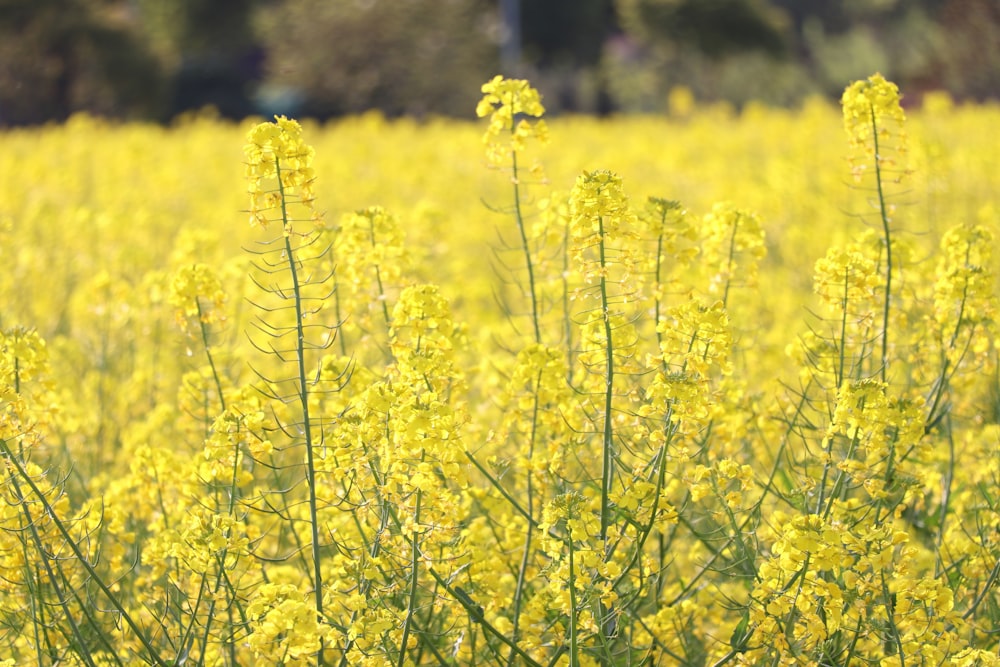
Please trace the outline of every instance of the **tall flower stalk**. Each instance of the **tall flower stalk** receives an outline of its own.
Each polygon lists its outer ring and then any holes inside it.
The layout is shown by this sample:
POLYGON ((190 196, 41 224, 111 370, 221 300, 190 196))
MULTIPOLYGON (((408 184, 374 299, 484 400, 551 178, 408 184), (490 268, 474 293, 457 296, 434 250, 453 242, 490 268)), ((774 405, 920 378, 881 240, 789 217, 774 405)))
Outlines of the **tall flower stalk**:
MULTIPOLYGON (((279 248, 259 255, 263 258, 256 269, 271 282, 265 283, 258 279, 256 284, 278 301, 275 306, 263 308, 259 329, 272 339, 268 348, 283 362, 291 361, 293 369, 291 394, 274 393, 281 400, 297 404, 299 413, 298 423, 285 425, 286 432, 299 432, 305 452, 304 475, 306 481, 310 538, 309 550, 315 612, 318 619, 324 616, 324 588, 321 531, 317 493, 316 449, 320 442, 310 411, 310 395, 313 383, 306 370, 311 364, 311 352, 331 345, 335 337, 328 326, 307 324, 307 320, 315 317, 330 294, 326 284, 331 275, 314 275, 302 269, 320 258, 326 250, 312 247, 317 241, 320 218, 313 208, 314 149, 303 142, 301 126, 295 121, 279 116, 274 123, 261 123, 250 130, 245 148, 251 223, 266 228, 273 222, 280 222, 279 248), (325 334, 317 344, 306 338, 307 328, 317 327, 325 334), (278 280, 285 274, 289 277, 284 285, 278 280), (293 217, 297 213, 309 214, 308 218, 293 217)), ((316 665, 324 665, 324 649, 322 639, 316 657, 316 665)))
MULTIPOLYGON (((482 140, 487 148, 487 158, 490 165, 499 169, 509 169, 513 194, 512 213, 516 224, 527 277, 527 290, 530 303, 532 331, 535 343, 542 343, 540 297, 538 291, 535 264, 526 226, 523 205, 522 181, 524 169, 519 163, 519 155, 523 154, 527 140, 536 140, 543 144, 548 142, 548 125, 540 118, 545 112, 539 93, 526 80, 506 79, 499 75, 482 86, 483 97, 477 106, 476 112, 479 117, 489 116, 490 122, 482 140)), ((541 167, 536 165, 529 170, 535 179, 541 177, 541 167)))
MULTIPOLYGON (((617 374, 632 361, 636 341, 629 315, 625 307, 634 294, 630 279, 634 271, 634 255, 627 249, 627 241, 636 237, 634 230, 636 220, 624 191, 621 177, 609 171, 584 172, 577 180, 571 196, 571 251, 577 263, 584 282, 580 297, 593 299, 597 302, 584 313, 583 334, 584 349, 581 358, 591 374, 601 377, 603 386, 598 391, 600 398, 594 421, 599 422, 601 450, 600 512, 599 540, 604 560, 611 558, 613 548, 612 523, 613 485, 617 475, 618 448, 615 431, 616 400, 619 390, 616 386, 617 374)), ((601 597, 599 605, 602 642, 606 646, 615 634, 616 614, 601 597)))
POLYGON ((873 168, 878 212, 881 225, 885 255, 884 295, 881 334, 880 378, 883 382, 887 382, 889 362, 889 324, 894 272, 893 242, 887 185, 892 178, 898 183, 907 173, 900 161, 906 157, 907 139, 904 127, 905 115, 901 107, 898 87, 878 73, 865 80, 857 81, 845 89, 841 99, 845 129, 854 152, 853 174, 860 181, 867 169, 873 168))

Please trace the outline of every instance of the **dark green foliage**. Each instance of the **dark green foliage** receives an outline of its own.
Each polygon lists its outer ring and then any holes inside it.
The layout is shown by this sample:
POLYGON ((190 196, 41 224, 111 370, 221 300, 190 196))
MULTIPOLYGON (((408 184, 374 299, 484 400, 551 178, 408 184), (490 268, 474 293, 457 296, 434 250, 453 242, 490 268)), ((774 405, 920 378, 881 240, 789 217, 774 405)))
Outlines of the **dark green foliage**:
POLYGON ((500 51, 506 34, 499 0, 0 0, 0 126, 60 121, 78 110, 116 118, 166 120, 183 111, 211 106, 227 117, 279 113, 323 118, 377 109, 391 116, 406 114, 471 116, 480 83, 495 74, 529 75, 539 83, 550 111, 662 111, 670 88, 684 84, 702 101, 724 100, 739 106, 752 99, 790 105, 815 92, 835 99, 846 82, 879 70, 909 91, 907 103, 916 103, 924 91, 943 88, 959 98, 983 100, 1000 95, 1000 2, 993 0, 506 0, 521 18, 517 38, 501 64, 500 51))
POLYGON ((6 0, 0 13, 0 124, 18 124, 64 119, 76 111, 84 110, 119 117, 145 117, 155 112, 164 99, 160 65, 143 41, 134 24, 108 7, 109 3, 92 0, 6 0))
POLYGON ((324 117, 377 108, 390 115, 431 113, 472 116, 481 82, 495 74, 498 66, 499 26, 494 6, 484 0, 369 0, 365 2, 330 2, 326 0, 284 0, 263 10, 257 24, 267 55, 267 81, 270 86, 295 89, 306 97, 302 113, 324 117))
POLYGON ((654 42, 667 40, 691 47, 713 58, 757 49, 775 56, 785 54, 788 38, 782 14, 765 3, 754 0, 618 0, 617 4, 626 27, 631 33, 647 41, 654 42))

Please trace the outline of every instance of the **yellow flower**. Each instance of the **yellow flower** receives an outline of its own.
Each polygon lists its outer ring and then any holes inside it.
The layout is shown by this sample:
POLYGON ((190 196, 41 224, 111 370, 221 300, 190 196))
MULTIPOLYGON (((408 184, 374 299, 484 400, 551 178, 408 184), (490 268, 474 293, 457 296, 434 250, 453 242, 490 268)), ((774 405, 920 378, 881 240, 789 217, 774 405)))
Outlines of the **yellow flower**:
POLYGON ((871 136, 864 133, 869 131, 873 113, 876 120, 888 118, 901 122, 905 120, 905 115, 900 105, 900 94, 897 86, 883 77, 879 72, 866 79, 854 82, 844 91, 841 101, 843 111, 845 126, 849 134, 860 132, 863 137, 871 136))
POLYGON ((548 129, 545 121, 540 119, 545 113, 538 91, 526 80, 505 78, 498 75, 482 86, 483 97, 477 105, 476 112, 478 117, 490 116, 490 122, 482 140, 487 147, 487 156, 490 163, 496 166, 504 166, 510 163, 514 155, 524 150, 526 141, 533 138, 544 144, 548 142, 548 129), (535 122, 528 121, 524 116, 538 118, 535 122))
POLYGON ((997 297, 994 287, 994 263, 993 256, 994 236, 988 229, 980 225, 958 225, 946 232, 941 242, 942 255, 938 263, 934 288, 935 317, 939 323, 952 329, 962 326, 971 327, 982 324, 992 324, 997 305, 997 297))
MULTIPOLYGON (((846 88, 841 99, 844 126, 851 146, 860 151, 870 159, 874 159, 879 168, 891 167, 895 162, 891 157, 893 152, 901 154, 906 152, 906 134, 903 126, 906 119, 900 103, 900 95, 897 86, 877 73, 865 80, 857 81, 846 88)), ((865 165, 855 164, 854 172, 856 178, 860 178, 865 165)))
POLYGON ((523 114, 540 118, 545 112, 539 93, 527 80, 515 79, 505 79, 502 75, 498 75, 481 87, 484 96, 477 105, 476 114, 480 117, 491 115, 491 128, 494 121, 500 124, 502 129, 509 130, 513 128, 513 117, 517 114, 523 114))
POLYGON ((615 236, 620 232, 635 234, 630 225, 636 220, 630 210, 628 198, 624 191, 622 179, 618 174, 604 169, 590 172, 585 172, 578 177, 571 196, 571 208, 572 216, 570 232, 577 249, 583 249, 589 247, 598 241, 600 236, 610 237, 615 236))
POLYGON ((396 368, 402 376, 421 378, 421 382, 432 384, 438 389, 444 389, 450 380, 461 376, 453 363, 455 348, 463 341, 462 329, 452 320, 448 302, 440 293, 436 285, 425 284, 408 287, 402 291, 391 315, 390 346, 396 360, 396 368))
POLYGON ((578 177, 571 194, 570 206, 571 214, 569 229, 572 255, 581 267, 581 271, 587 283, 592 283, 601 278, 608 278, 609 265, 615 264, 620 272, 621 290, 625 294, 630 291, 624 281, 634 272, 635 259, 627 250, 615 247, 615 242, 625 238, 636 238, 636 216, 631 212, 629 199, 625 193, 621 176, 605 169, 591 172, 585 172, 578 177))
POLYGON ((873 305, 881 282, 875 259, 868 254, 857 243, 846 248, 831 247, 824 258, 816 260, 814 277, 814 290, 832 311, 845 311, 858 313, 859 305, 873 305))
MULTIPOLYGON (((244 149, 246 158, 245 169, 251 202, 250 211, 250 224, 266 227, 275 215, 274 211, 296 200, 311 210, 314 197, 313 190, 314 172, 312 162, 315 153, 312 147, 304 143, 300 124, 283 116, 275 116, 275 123, 260 123, 249 131, 244 149), (273 187, 267 182, 273 179, 278 183, 273 187)), ((286 214, 283 210, 280 215, 288 225, 286 214)))
POLYGON ((261 585, 245 610, 252 630, 247 641, 257 657, 266 659, 273 664, 287 664, 290 659, 296 664, 301 660, 313 655, 318 651, 324 641, 328 641, 331 635, 331 628, 317 618, 316 610, 305 600, 305 596, 292 584, 268 584, 261 585))
POLYGON ((657 324, 657 329, 662 335, 659 360, 699 379, 706 379, 712 368, 723 374, 728 374, 733 370, 729 358, 733 338, 727 310, 720 300, 708 305, 693 297, 684 304, 669 309, 657 324))
POLYGON ((227 299, 220 280, 212 268, 204 264, 195 264, 182 267, 174 274, 170 284, 169 303, 175 307, 178 321, 184 329, 190 318, 198 318, 204 325, 225 320, 224 305, 227 299))
POLYGON ((759 263, 766 256, 765 233, 757 215, 749 211, 739 209, 727 202, 720 202, 715 204, 710 212, 704 216, 701 231, 704 240, 702 254, 704 263, 715 271, 709 290, 714 293, 722 293, 724 300, 731 285, 750 287, 756 286, 759 263))

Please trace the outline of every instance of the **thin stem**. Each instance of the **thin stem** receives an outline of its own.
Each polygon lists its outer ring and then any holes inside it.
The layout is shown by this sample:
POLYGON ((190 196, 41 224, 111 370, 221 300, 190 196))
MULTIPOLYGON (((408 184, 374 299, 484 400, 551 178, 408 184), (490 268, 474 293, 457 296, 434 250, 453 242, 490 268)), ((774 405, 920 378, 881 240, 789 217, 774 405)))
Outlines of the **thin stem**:
POLYGON ((732 280, 732 270, 735 262, 736 246, 736 238, 741 216, 737 215, 734 220, 732 232, 729 245, 729 249, 726 273, 726 282, 722 302, 725 309, 728 305, 728 298, 732 280))
MULTIPOLYGON (((531 552, 533 532, 532 522, 528 521, 526 525, 526 534, 515 590, 513 609, 513 617, 512 640, 516 642, 519 636, 521 611, 524 589, 531 552)), ((537 377, 533 400, 531 431, 527 458, 528 462, 526 485, 527 509, 529 516, 533 515, 534 492, 532 463, 533 459, 536 439, 539 407, 538 395, 543 371, 540 370, 537 377)), ((515 654, 512 649, 508 657, 508 666, 514 666, 515 654)))
POLYGON ((901 634, 896 622, 895 617, 894 600, 895 594, 890 592, 884 569, 880 574, 882 592, 888 625, 891 632, 891 638, 897 656, 899 661, 899 667, 905 667, 905 654, 903 648, 901 634))
MULTIPOLYGON (((391 327, 391 317, 388 308, 385 292, 381 275, 380 266, 376 264, 374 267, 376 280, 384 323, 387 329, 391 327)), ((369 218, 369 226, 371 246, 373 250, 377 249, 377 243, 373 219, 369 218)))
POLYGON ((886 198, 883 187, 881 166, 880 162, 878 130, 874 106, 871 106, 870 110, 875 154, 875 171, 880 213, 883 228, 884 240, 886 251, 886 274, 883 316, 881 366, 881 380, 886 383, 888 362, 888 338, 893 261, 890 229, 886 203, 886 198))
POLYGON ((572 519, 572 504, 570 502, 567 519, 567 527, 569 579, 568 583, 570 603, 569 616, 570 648, 570 666, 575 667, 579 665, 578 630, 577 625, 577 604, 575 587, 574 548, 574 540, 571 527, 572 519))
MULTIPOLYGON (((662 350, 662 344, 663 334, 660 330, 659 324, 661 317, 661 300, 660 296, 662 292, 661 285, 661 271, 663 263, 663 235, 661 232, 657 238, 657 244, 655 266, 655 280, 656 290, 654 306, 654 317, 653 322, 657 340, 657 351, 662 350)), ((666 210, 661 213, 660 228, 662 229, 666 219, 666 210)))
POLYGON ((613 458, 613 428, 611 415, 614 386, 614 363, 612 333, 607 285, 603 218, 598 217, 600 240, 598 244, 601 270, 600 285, 601 304, 605 338, 606 365, 605 370, 604 418, 602 438, 602 462, 601 513, 600 538, 606 552, 608 545, 607 537, 610 524, 610 498, 613 458))
MULTIPOLYGON (((319 617, 323 617, 323 585, 321 563, 315 465, 314 461, 313 440, 309 407, 308 383, 305 366, 305 342, 301 288, 297 273, 295 255, 290 239, 290 224, 281 173, 280 161, 276 156, 275 165, 280 198, 285 251, 292 282, 295 312, 296 348, 298 395, 302 412, 302 429, 305 440, 306 458, 306 478, 308 493, 314 590, 314 597, 316 612, 319 617)), ((324 665, 324 647, 321 639, 316 665, 324 665)))
POLYGON ((541 343, 541 338, 539 318, 539 309, 535 283, 534 268, 526 232, 521 206, 520 187, 519 183, 517 154, 515 150, 512 154, 512 174, 514 201, 514 212, 525 260, 527 271, 529 292, 531 303, 532 321, 535 343, 541 343))
MULTIPOLYGON (((541 667, 540 663, 536 661, 523 649, 501 632, 485 618, 482 608, 473 601, 460 587, 451 585, 432 567, 428 567, 427 571, 444 590, 464 608, 469 615, 471 620, 477 624, 487 633, 513 650, 528 667, 541 667)), ((395 516, 394 520, 399 521, 395 516)))
POLYGON ((59 518, 54 508, 20 462, 14 455, 5 439, 0 439, 0 450, 9 463, 14 466, 18 476, 27 483, 32 492, 42 505, 45 514, 52 520, 53 524, 63 537, 75 557, 108 600, 116 613, 120 614, 123 621, 135 634, 137 639, 147 651, 150 661, 155 665, 166 667, 167 663, 163 660, 143 632, 112 591, 94 569, 76 542, 70 534, 63 521, 59 518))
MULTIPOLYGON (((947 404, 939 411, 942 401, 948 393, 951 378, 957 373, 958 367, 965 355, 965 351, 956 361, 954 369, 950 368, 951 362, 948 352, 953 352, 958 341, 958 337, 962 329, 963 321, 968 301, 969 284, 967 277, 964 281, 958 312, 955 319, 956 323, 947 346, 941 350, 941 373, 934 383, 931 391, 933 395, 927 415, 925 430, 927 432, 946 415, 948 411, 947 404)), ((970 262, 971 242, 966 245, 965 262, 965 268, 970 268, 970 262)), ((975 324, 969 334, 969 340, 966 345, 966 352, 971 342, 975 324)))
POLYGON ((517 512, 528 520, 529 526, 536 527, 537 523, 534 519, 529 511, 522 507, 520 503, 500 484, 499 480, 489 472, 483 464, 479 462, 471 452, 465 451, 465 455, 481 473, 485 475, 490 482, 512 506, 517 512))
MULTIPOLYGON (((13 490, 16 503, 20 508, 25 520, 37 553, 52 587, 58 600, 58 606, 63 609, 70 627, 72 634, 81 651, 80 657, 87 665, 94 665, 85 641, 70 609, 62 589, 58 583, 51 562, 52 558, 46 550, 38 532, 36 520, 32 515, 28 504, 22 492, 20 484, 15 476, 9 475, 13 490)), ((41 576, 38 580, 38 589, 40 595, 42 586, 41 576)), ((42 599, 39 609, 43 609, 46 603, 42 599)), ((39 662, 41 665, 41 653, 39 653, 39 662)), ((36 625, 38 619, 32 618, 36 625)))
POLYGON ((951 495, 951 490, 956 467, 955 444, 951 424, 950 415, 945 414, 946 426, 945 431, 947 435, 948 447, 948 462, 942 482, 942 497, 937 529, 936 541, 936 558, 935 577, 940 576, 942 567, 941 552, 946 531, 945 523, 949 513, 949 506, 951 495))
MULTIPOLYGON (((611 522, 611 487, 613 475, 614 455, 612 412, 615 373, 613 335, 611 323, 606 273, 607 269, 605 247, 604 217, 598 216, 600 275, 600 290, 605 340, 606 368, 605 373, 604 418, 602 444, 603 457, 602 463, 601 512, 600 539, 602 544, 603 558, 609 557, 611 547, 608 535, 611 522)), ((599 600, 600 617, 598 621, 601 625, 603 639, 608 640, 614 633, 615 624, 613 611, 605 608, 603 600, 599 600)))
POLYGON ((850 278, 849 269, 845 271, 844 288, 844 294, 842 300, 842 310, 840 339, 838 347, 838 371, 836 379, 836 388, 839 389, 844 381, 845 366, 847 353, 846 350, 847 345, 846 341, 847 329, 847 311, 849 300, 849 282, 850 278))
POLYGON ((419 547, 418 534, 416 526, 419 525, 422 495, 420 490, 417 490, 414 518, 414 527, 411 537, 411 578, 406 613, 397 661, 397 667, 403 667, 406 661, 406 650, 416 608, 419 579, 419 547))
MULTIPOLYGON (((844 292, 841 302, 841 329, 838 350, 839 361, 836 382, 836 388, 840 389, 844 381, 844 370, 846 355, 846 347, 847 309, 849 301, 849 271, 845 271, 844 292)), ((821 513, 826 500, 825 493, 830 471, 834 464, 832 459, 833 437, 827 439, 824 451, 824 460, 822 477, 818 487, 815 513, 821 513)))
POLYGON ((195 300, 200 331, 206 355, 212 374, 219 398, 222 411, 226 411, 226 403, 220 379, 211 352, 207 328, 202 316, 203 315, 200 300, 197 296, 195 300))

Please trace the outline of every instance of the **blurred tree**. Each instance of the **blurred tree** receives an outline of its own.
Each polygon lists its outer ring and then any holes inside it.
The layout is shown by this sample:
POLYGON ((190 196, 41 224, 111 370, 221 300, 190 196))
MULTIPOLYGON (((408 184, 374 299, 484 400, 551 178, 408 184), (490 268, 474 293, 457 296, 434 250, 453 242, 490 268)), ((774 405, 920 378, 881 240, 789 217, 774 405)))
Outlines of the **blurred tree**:
POLYGON ((804 62, 824 90, 830 94, 838 92, 848 80, 863 77, 878 69, 910 92, 911 101, 922 89, 945 88, 958 97, 986 98, 1000 94, 1000 3, 996 0, 817 0, 807 3, 796 0, 771 0, 791 17, 804 62))
POLYGON ((574 66, 591 66, 599 62, 605 40, 618 29, 613 0, 524 0, 521 11, 523 27, 522 32, 526 59, 536 66, 543 68, 559 64, 570 64, 574 66))
POLYGON ((166 112, 168 116, 191 109, 212 106, 223 116, 237 118, 254 112, 252 94, 261 74, 263 56, 257 44, 252 21, 257 0, 131 0, 138 9, 145 29, 170 77, 170 101, 166 112))
POLYGON ((325 117, 377 108, 390 115, 408 113, 470 115, 479 97, 479 86, 497 72, 500 21, 495 0, 282 0, 270 3, 258 15, 257 26, 267 53, 266 70, 267 93, 280 100, 283 94, 304 95, 301 113, 325 117))
POLYGON ((499 70, 501 44, 507 45, 504 74, 530 77, 544 91, 551 110, 660 110, 673 86, 685 85, 701 100, 792 102, 815 91, 837 96, 847 82, 879 70, 908 90, 908 100, 917 100, 922 89, 946 88, 958 97, 986 98, 1000 96, 1000 0, 556 0, 0 0, 0 125, 63 119, 78 109, 118 117, 166 118, 185 109, 213 105, 227 117, 270 111, 327 116, 378 108, 391 115, 437 113, 467 116, 477 100, 479 85, 499 70), (506 40, 512 20, 517 20, 516 43, 506 40))
MULTIPOLYGON (((520 5, 521 60, 515 63, 505 62, 505 75, 528 77, 544 93, 549 111, 569 110, 574 111, 588 110, 603 113, 611 110, 611 103, 599 65, 606 42, 620 31, 614 9, 614 0, 516 0, 520 5)), ((499 0, 502 6, 510 4, 511 0, 499 0)))
POLYGON ((626 110, 658 111, 666 108, 669 91, 676 86, 684 86, 702 100, 728 100, 740 104, 754 98, 776 103, 788 103, 794 94, 809 93, 810 86, 791 64, 792 46, 790 23, 785 12, 765 0, 615 0, 615 7, 624 35, 605 50, 602 67, 617 102, 626 110))
POLYGON ((736 53, 758 50, 776 56, 783 56, 787 48, 785 15, 763 0, 617 0, 616 5, 623 29, 647 46, 673 48, 677 46, 693 48, 710 57, 717 58, 736 53))
POLYGON ((744 102, 752 98, 775 103, 792 103, 813 91, 836 97, 848 82, 880 71, 908 91, 907 100, 919 100, 921 91, 942 87, 957 95, 981 99, 1000 95, 1000 0, 741 0, 614 0, 626 38, 605 49, 604 68, 616 99, 624 108, 650 110, 661 109, 668 90, 677 84, 692 88, 699 99, 744 102))
POLYGON ((943 59, 941 78, 943 84, 953 93, 978 99, 995 98, 1000 96, 1000 0, 947 0, 940 12, 940 19, 946 33, 948 48, 943 59))
POLYGON ((4 0, 0 14, 0 124, 23 124, 65 119, 75 111, 84 111, 118 117, 147 117, 154 114, 163 97, 162 73, 156 59, 144 43, 134 20, 122 3, 109 0, 4 0))

